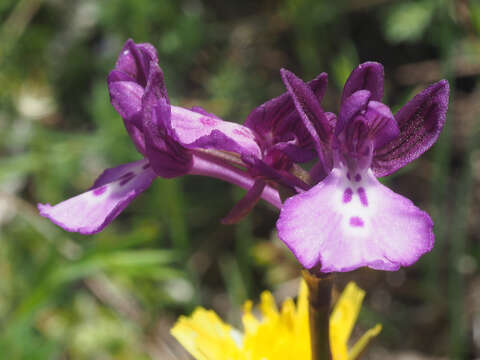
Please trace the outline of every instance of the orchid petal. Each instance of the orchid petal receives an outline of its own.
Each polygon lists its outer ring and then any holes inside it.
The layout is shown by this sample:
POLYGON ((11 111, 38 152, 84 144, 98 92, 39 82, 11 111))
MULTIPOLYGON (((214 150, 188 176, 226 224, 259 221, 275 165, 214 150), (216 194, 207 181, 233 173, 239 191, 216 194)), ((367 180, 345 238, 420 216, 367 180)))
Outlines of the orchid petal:
POLYGON ((327 143, 330 135, 330 129, 328 121, 323 110, 313 92, 301 79, 291 72, 285 69, 281 69, 281 73, 282 79, 296 107, 305 126, 317 144, 323 143, 323 144, 327 143))
MULTIPOLYGON (((284 148, 286 156, 295 156, 294 162, 306 162, 313 158, 312 154, 313 144, 311 137, 300 119, 289 91, 283 94, 270 100, 259 106, 250 113, 245 121, 245 125, 255 131, 266 144, 266 147, 271 146, 271 142, 281 141, 285 142, 285 138, 290 137, 293 133, 298 143, 284 148)), ((327 73, 321 73, 314 79, 307 84, 310 88, 319 102, 321 102, 325 92, 328 80, 327 73)))
POLYGON ((312 91, 305 83, 291 72, 282 68, 281 73, 282 79, 288 91, 292 98, 296 108, 305 127, 312 138, 319 157, 326 169, 331 167, 331 163, 329 149, 330 140, 332 133, 329 122, 324 112, 312 91))
MULTIPOLYGON (((141 101, 146 85, 151 66, 156 66, 157 58, 155 50, 150 44, 135 44, 132 40, 128 40, 125 44, 119 57, 115 68, 109 75, 107 80, 112 104, 126 122, 133 123, 141 109, 141 101)), ((163 81, 160 85, 162 90, 166 96, 166 90, 163 81)))
POLYGON ((361 174, 348 174, 345 169, 334 168, 326 179, 308 191, 290 198, 284 203, 277 225, 278 235, 292 251, 304 267, 310 269, 316 266, 321 266, 321 272, 348 271, 365 266, 375 269, 396 271, 402 266, 409 266, 418 260, 420 256, 432 249, 434 240, 433 223, 428 215, 413 205, 411 201, 395 193, 378 182, 370 170, 361 174))
POLYGON ((380 102, 374 101, 369 101, 364 117, 369 130, 368 136, 373 139, 374 148, 380 148, 394 139, 399 135, 399 129, 396 121, 389 107, 380 102))
POLYGON ((191 111, 196 112, 200 114, 215 118, 220 119, 219 117, 212 113, 211 113, 199 106, 193 106, 191 109, 191 111))
POLYGON ((395 116, 400 130, 399 136, 394 140, 390 142, 382 148, 375 150, 372 166, 374 172, 377 177, 385 176, 392 173, 416 159, 430 148, 437 140, 444 125, 448 108, 449 94, 449 86, 447 80, 442 80, 430 86, 418 94, 399 110, 395 116))
MULTIPOLYGON (((305 148, 302 146, 300 146, 300 141, 295 137, 290 140, 278 142, 272 146, 272 149, 277 150, 284 154, 292 161, 296 163, 304 163, 309 161, 315 158, 315 151, 312 149, 305 148)), ((292 138, 294 135, 292 133, 292 138)))
POLYGON ((339 113, 338 119, 336 123, 335 132, 336 135, 340 134, 351 121, 362 111, 366 109, 369 102, 371 98, 371 93, 367 90, 359 90, 347 98, 346 98, 341 107, 339 113))
POLYGON ((324 113, 330 128, 331 129, 335 129, 337 120, 337 117, 335 113, 330 112, 326 112, 324 113))
POLYGON ((155 172, 160 176, 164 178, 172 178, 185 175, 189 172, 192 167, 192 155, 190 151, 182 146, 170 135, 171 131, 169 131, 170 105, 163 99, 158 101, 157 105, 149 112, 144 112, 144 124, 147 156, 155 172))
POLYGON ((199 148, 220 150, 234 152, 241 155, 252 155, 257 157, 261 157, 261 151, 256 139, 255 134, 248 128, 236 123, 224 121, 216 117, 207 116, 195 111, 191 111, 177 106, 172 106, 171 124, 176 140, 183 146, 190 149, 199 148))
POLYGON ((146 159, 126 164, 110 169, 105 170, 103 174, 98 178, 91 190, 64 201, 54 206, 47 204, 37 204, 41 215, 49 219, 57 225, 70 232, 78 232, 84 234, 92 234, 100 231, 117 217, 130 202, 149 187, 157 175, 153 171, 146 159))
POLYGON ((232 224, 236 223, 245 217, 250 212, 260 199, 267 183, 263 180, 257 180, 251 188, 247 192, 243 198, 236 204, 226 217, 221 220, 222 224, 232 224))
MULTIPOLYGON (((281 95, 268 101, 254 109, 248 116, 244 125, 256 131, 260 134, 271 132, 276 130, 275 126, 284 119, 288 118, 292 115, 296 115, 295 106, 289 92, 287 91, 281 95)), ((328 83, 328 75, 325 73, 321 73, 314 79, 307 83, 313 93, 319 102, 322 100, 328 83)))
POLYGON ((124 80, 117 80, 126 75, 114 70, 109 75, 108 80, 108 84, 111 102, 116 111, 119 113, 122 118, 129 122, 141 111, 141 100, 144 93, 144 88, 134 81, 124 80))
POLYGON ((344 88, 342 95, 342 102, 356 92, 360 90, 368 90, 371 94, 371 100, 375 100, 378 101, 382 99, 384 91, 384 72, 383 67, 380 63, 374 62, 365 62, 353 70, 346 82, 344 88))
POLYGON ((125 127, 137 149, 141 153, 145 155, 145 142, 142 128, 139 122, 141 115, 141 106, 144 89, 136 83, 132 81, 118 81, 116 80, 126 75, 112 70, 108 78, 108 83, 111 103, 113 106, 123 119, 125 127))
POLYGON ((151 63, 157 63, 158 59, 156 51, 152 45, 147 43, 139 44, 134 43, 132 39, 128 39, 124 45, 116 63, 115 69, 129 75, 132 79, 137 82, 142 86, 146 86, 151 63))
POLYGON ((145 148, 143 132, 138 126, 138 120, 141 114, 141 99, 143 95, 144 89, 138 84, 127 74, 114 69, 109 75, 107 79, 111 103, 115 109, 120 115, 123 118, 125 127, 133 142, 139 152, 145 155, 145 148))
MULTIPOLYGON (((107 79, 111 102, 114 107, 123 119, 126 129, 139 152, 145 155, 145 141, 143 133, 143 127, 141 123, 142 109, 142 98, 147 82, 151 67, 157 65, 158 60, 156 52, 153 46, 149 44, 135 44, 130 38, 125 44, 119 56, 114 70, 109 75, 107 79)), ((162 83, 158 85, 165 96, 167 96, 162 74, 162 83)))
POLYGON ((190 151, 182 147, 173 137, 173 130, 171 126, 171 107, 168 101, 168 96, 163 85, 163 74, 159 67, 152 67, 148 82, 143 99, 143 126, 145 137, 146 154, 149 159, 152 166, 157 175, 167 178, 171 178, 184 175, 192 168, 192 157, 190 151))

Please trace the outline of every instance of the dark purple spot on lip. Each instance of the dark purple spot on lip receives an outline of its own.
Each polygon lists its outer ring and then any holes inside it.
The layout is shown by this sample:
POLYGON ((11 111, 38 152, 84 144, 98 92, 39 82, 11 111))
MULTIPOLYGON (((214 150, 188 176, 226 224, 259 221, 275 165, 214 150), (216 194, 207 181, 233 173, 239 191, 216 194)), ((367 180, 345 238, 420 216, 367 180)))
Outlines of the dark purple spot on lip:
POLYGON ((351 188, 347 188, 344 192, 343 197, 343 203, 347 203, 351 201, 352 200, 353 192, 351 188))
POLYGON ((142 169, 144 169, 144 170, 150 167, 150 163, 148 163, 144 165, 143 164, 142 169))
POLYGON ((356 174, 354 179, 356 182, 360 182, 362 178, 360 174, 356 174))
POLYGON ((361 204, 366 207, 368 206, 368 200, 366 192, 364 188, 363 187, 359 187, 357 191, 360 198, 361 204))
POLYGON ((135 174, 131 172, 130 172, 121 177, 122 180, 120 181, 119 185, 122 186, 126 184, 135 177, 135 174), (127 175, 129 176, 124 176, 127 175))
POLYGON ((351 180, 351 176, 349 172, 347 172, 347 176, 346 174, 348 180, 351 180))
POLYGON ((95 189, 94 189, 93 193, 95 196, 99 196, 103 194, 106 191, 107 187, 106 185, 99 187, 95 189))
POLYGON ((364 222, 363 221, 360 217, 354 216, 355 217, 351 217, 349 222, 352 227, 362 227, 364 226, 364 222))

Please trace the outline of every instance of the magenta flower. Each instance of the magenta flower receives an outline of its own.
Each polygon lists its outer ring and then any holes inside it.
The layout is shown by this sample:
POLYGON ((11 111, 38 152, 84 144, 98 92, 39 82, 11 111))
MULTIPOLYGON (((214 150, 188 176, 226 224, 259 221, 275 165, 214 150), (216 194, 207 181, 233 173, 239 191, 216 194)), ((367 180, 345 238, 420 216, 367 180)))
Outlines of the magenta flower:
POLYGON ((339 114, 333 131, 328 132, 328 127, 334 120, 323 111, 311 90, 306 84, 289 71, 282 69, 282 78, 306 127, 315 141, 315 146, 326 176, 321 182, 304 192, 287 199, 282 208, 277 227, 279 236, 292 251, 305 268, 323 272, 348 271, 364 266, 382 270, 396 270, 403 266, 409 266, 418 260, 420 256, 432 249, 434 240, 433 223, 427 213, 415 207, 411 201, 395 193, 380 183, 377 178, 394 172, 417 158, 435 143, 444 124, 448 105, 449 89, 448 82, 444 80, 432 85, 417 95, 393 116, 389 108, 380 102, 383 95, 383 68, 379 63, 369 62, 361 65, 353 71, 345 85, 339 114))
MULTIPOLYGON (((143 156, 141 160, 105 170, 89 191, 55 205, 39 204, 40 214, 68 231, 89 234, 99 232, 119 215, 130 202, 149 187, 157 176, 169 178, 188 174, 210 176, 224 180, 247 189, 255 188, 255 179, 246 171, 234 165, 247 166, 242 162, 241 157, 261 158, 261 151, 253 131, 247 127, 234 123, 224 121, 200 108, 187 109, 170 105, 164 82, 162 71, 159 66, 155 49, 150 44, 136 44, 129 39, 122 50, 114 70, 109 74, 108 83, 112 104, 124 120, 125 126, 137 149, 143 156)), ((256 197, 264 199, 277 207, 281 206, 277 190, 266 183, 260 189, 257 185, 256 197)))
POLYGON ((386 105, 380 102, 383 95, 383 69, 380 64, 371 62, 363 64, 353 71, 344 88, 339 115, 325 112, 320 105, 327 83, 327 75, 323 73, 307 84, 288 71, 282 70, 282 77, 287 89, 286 93, 261 105, 250 113, 244 126, 224 121, 200 108, 187 109, 171 105, 155 49, 150 44, 136 44, 130 39, 125 45, 108 80, 111 102, 124 121, 125 126, 142 159, 104 171, 89 191, 53 206, 39 204, 40 213, 66 230, 89 234, 102 230, 137 196, 148 188, 156 177, 170 178, 186 175, 204 175, 224 180, 247 189, 247 193, 224 219, 223 223, 233 223, 245 216, 261 197, 282 210, 277 225, 279 236, 293 252, 305 268, 318 270, 322 272, 347 271, 366 266, 376 269, 393 270, 412 264, 432 248, 434 239, 431 218, 409 201, 380 184, 376 177, 389 175, 418 157, 432 146, 437 139, 445 121, 449 91, 447 81, 441 81, 429 87, 412 99, 394 116, 386 105), (282 187, 296 194, 282 205, 278 191, 282 187), (316 159, 316 163, 308 173, 298 165, 316 159))

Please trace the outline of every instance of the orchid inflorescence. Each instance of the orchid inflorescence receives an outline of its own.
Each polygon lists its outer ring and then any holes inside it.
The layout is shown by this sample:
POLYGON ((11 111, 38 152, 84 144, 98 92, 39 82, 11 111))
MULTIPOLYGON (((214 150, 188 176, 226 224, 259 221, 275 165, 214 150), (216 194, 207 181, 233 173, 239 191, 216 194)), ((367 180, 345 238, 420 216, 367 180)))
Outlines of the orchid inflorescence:
POLYGON ((277 226, 279 237, 292 251, 304 267, 326 273, 351 270, 365 266, 375 269, 396 270, 415 262, 434 245, 433 223, 428 214, 415 207, 411 201, 395 193, 380 183, 376 178, 391 174, 420 156, 435 143, 445 122, 449 93, 448 81, 443 80, 431 85, 413 98, 394 115, 381 100, 383 96, 383 66, 375 62, 363 63, 352 72, 345 85, 338 114, 323 111, 321 103, 327 84, 327 74, 322 73, 307 84, 287 70, 282 69, 280 74, 288 91, 251 111, 243 125, 225 121, 199 107, 188 109, 171 105, 155 49, 151 44, 137 44, 128 39, 118 58, 115 68, 108 76, 108 86, 112 105, 122 117, 126 128, 142 159, 105 170, 88 191, 54 206, 39 204, 40 213, 68 231, 92 234, 100 231, 117 217, 133 199, 148 188, 156 177, 171 178, 187 175, 204 175, 224 180, 248 190, 246 194, 222 221, 227 224, 241 220, 261 198, 281 210, 277 226), (300 165, 314 162, 309 171, 300 165))

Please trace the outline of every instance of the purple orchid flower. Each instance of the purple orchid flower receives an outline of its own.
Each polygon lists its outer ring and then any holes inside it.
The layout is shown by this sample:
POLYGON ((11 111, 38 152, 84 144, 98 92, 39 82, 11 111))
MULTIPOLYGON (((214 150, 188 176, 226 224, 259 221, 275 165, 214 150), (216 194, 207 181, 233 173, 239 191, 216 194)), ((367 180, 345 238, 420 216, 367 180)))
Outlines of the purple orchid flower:
MULTIPOLYGON (((244 154, 241 159, 247 167, 250 174, 255 180, 254 184, 242 199, 221 222, 225 224, 236 223, 249 213, 260 198, 260 191, 266 186, 268 181, 273 182, 294 192, 305 190, 309 188, 309 174, 296 164, 304 163, 314 159, 315 155, 314 141, 303 123, 300 119, 294 103, 289 93, 285 93, 260 105, 249 114, 244 125, 250 129, 256 134, 256 138, 261 150, 261 156, 244 154)), ((319 102, 323 99, 328 79, 327 73, 322 73, 307 84, 315 95, 319 102)))
POLYGON ((304 267, 325 273, 339 271, 348 271, 365 266, 375 269, 392 271, 413 264, 425 253, 431 250, 434 242, 433 223, 427 213, 419 209, 409 200, 395 193, 380 183, 377 178, 394 172, 417 158, 435 143, 444 124, 448 105, 449 89, 447 80, 439 81, 418 94, 393 116, 389 108, 380 101, 383 96, 383 68, 379 63, 369 62, 361 65, 353 71, 345 85, 340 109, 333 133, 317 129, 328 129, 327 125, 333 121, 322 110, 310 88, 301 80, 287 70, 282 70, 282 78, 306 127, 310 131, 327 177, 309 190, 289 198, 283 205, 277 227, 279 237, 292 251, 304 267))
POLYGON ((281 203, 277 190, 268 184, 259 188, 255 186, 255 181, 249 173, 235 166, 236 161, 242 165, 241 157, 260 157, 261 152, 254 133, 247 127, 234 123, 226 122, 198 107, 190 110, 170 105, 162 71, 159 66, 156 51, 150 44, 135 44, 132 40, 128 40, 123 48, 113 71, 109 74, 108 81, 111 103, 124 120, 124 124, 138 151, 143 155, 143 159, 104 171, 89 191, 55 205, 43 204, 38 205, 41 215, 68 231, 89 234, 97 233, 115 219, 131 201, 148 188, 157 176, 169 178, 190 174, 214 177, 227 181, 246 189, 257 188, 257 196, 264 199, 279 209, 281 203))

